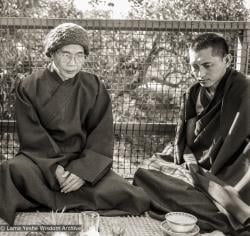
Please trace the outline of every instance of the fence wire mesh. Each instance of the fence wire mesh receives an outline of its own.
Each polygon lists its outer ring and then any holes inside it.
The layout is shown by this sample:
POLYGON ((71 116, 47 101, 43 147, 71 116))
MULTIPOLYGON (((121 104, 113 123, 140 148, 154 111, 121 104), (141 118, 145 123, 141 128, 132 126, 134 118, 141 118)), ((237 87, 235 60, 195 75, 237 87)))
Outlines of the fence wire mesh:
POLYGON ((125 177, 131 177, 139 164, 143 159, 148 158, 155 152, 160 152, 164 147, 166 143, 173 139, 180 106, 180 99, 182 94, 193 81, 189 68, 187 50, 190 40, 201 32, 216 32, 222 34, 230 44, 230 52, 233 56, 232 66, 244 73, 249 73, 249 24, 245 22, 218 22, 154 21, 106 20, 32 19, 28 18, 0 18, 0 48, 2 56, 0 60, 0 103, 1 115, 0 157, 1 161, 14 157, 18 149, 18 142, 15 131, 14 104, 14 90, 16 81, 26 78, 33 71, 45 67, 49 62, 43 52, 43 40, 50 29, 63 22, 73 22, 81 25, 88 30, 90 42, 90 54, 83 69, 98 75, 109 91, 113 105, 115 142, 114 147, 114 160, 113 169, 125 177))

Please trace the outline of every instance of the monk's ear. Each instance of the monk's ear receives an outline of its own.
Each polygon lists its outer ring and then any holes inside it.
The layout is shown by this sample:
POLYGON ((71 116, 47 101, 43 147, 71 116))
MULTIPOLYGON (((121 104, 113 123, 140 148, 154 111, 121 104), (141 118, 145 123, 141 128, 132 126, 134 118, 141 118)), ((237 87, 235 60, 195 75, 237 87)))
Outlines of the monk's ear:
POLYGON ((232 59, 233 59, 231 54, 227 54, 226 57, 225 55, 223 59, 226 65, 226 67, 229 67, 231 65, 232 59))

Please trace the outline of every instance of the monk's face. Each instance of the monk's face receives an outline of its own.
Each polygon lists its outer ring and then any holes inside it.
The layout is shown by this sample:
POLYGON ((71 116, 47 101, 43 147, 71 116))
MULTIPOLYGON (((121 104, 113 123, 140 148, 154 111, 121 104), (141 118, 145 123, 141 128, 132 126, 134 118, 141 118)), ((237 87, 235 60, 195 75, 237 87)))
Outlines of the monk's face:
POLYGON ((58 72, 60 76, 63 80, 66 80, 74 77, 81 69, 85 61, 85 56, 83 47, 79 45, 71 44, 72 45, 67 45, 57 50, 52 56, 52 58, 58 70, 58 72))
POLYGON ((215 55, 215 53, 212 53, 212 49, 210 46, 209 48, 203 49, 199 51, 195 51, 192 49, 189 50, 189 56, 190 60, 191 70, 195 78, 197 79, 201 86, 209 88, 216 87, 219 82, 225 74, 226 70, 230 65, 231 60, 231 56, 227 55, 223 57, 219 55, 215 55))

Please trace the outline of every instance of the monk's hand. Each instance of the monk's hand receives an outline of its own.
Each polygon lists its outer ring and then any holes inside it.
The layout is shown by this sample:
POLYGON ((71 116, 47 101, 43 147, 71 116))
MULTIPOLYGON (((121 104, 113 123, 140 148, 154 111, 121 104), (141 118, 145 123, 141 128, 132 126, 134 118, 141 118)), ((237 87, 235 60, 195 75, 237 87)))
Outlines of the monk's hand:
POLYGON ((67 193, 78 190, 81 187, 85 184, 85 181, 81 179, 81 178, 76 175, 72 173, 70 173, 65 181, 62 183, 61 188, 61 192, 66 193, 67 193))
POLYGON ((172 143, 171 142, 167 143, 167 144, 161 153, 155 153, 155 156, 158 158, 160 158, 168 162, 173 162, 174 160, 174 150, 173 146, 174 147, 172 143))
POLYGON ((65 171, 64 167, 60 165, 58 165, 56 169, 55 174, 57 180, 60 186, 61 188, 61 186, 65 181, 67 178, 67 177, 70 173, 67 171, 65 171))
POLYGON ((171 142, 169 142, 169 144, 168 142, 161 153, 163 155, 169 155, 173 156, 174 150, 174 144, 171 142))

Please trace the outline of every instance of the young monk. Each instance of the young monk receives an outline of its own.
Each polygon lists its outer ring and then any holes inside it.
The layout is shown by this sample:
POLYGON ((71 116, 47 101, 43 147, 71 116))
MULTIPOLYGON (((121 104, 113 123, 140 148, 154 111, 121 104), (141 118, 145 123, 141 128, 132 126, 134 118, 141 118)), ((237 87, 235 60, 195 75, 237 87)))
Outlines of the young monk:
POLYGON ((143 164, 137 171, 134 178, 135 185, 143 187, 150 197, 152 204, 152 215, 162 219, 165 213, 173 211, 179 211, 188 212, 195 215, 199 220, 198 224, 203 232, 211 232, 215 230, 231 235, 249 235, 250 229, 250 148, 249 140, 250 134, 250 99, 249 80, 242 74, 230 68, 231 60, 227 44, 224 38, 214 33, 206 33, 200 35, 193 41, 189 51, 191 70, 197 82, 192 85, 183 96, 183 103, 174 146, 171 152, 166 153, 166 149, 171 150, 168 146, 163 152, 162 158, 154 156, 143 164), (172 158, 173 162, 163 161, 172 158))
POLYGON ((29 209, 46 208, 56 210, 62 210, 65 206, 67 210, 75 209, 79 211, 88 210, 95 210, 105 215, 122 215, 127 214, 138 215, 146 211, 149 207, 149 199, 142 189, 128 183, 112 171, 113 127, 111 101, 108 93, 103 84, 95 75, 81 71, 86 57, 89 53, 89 41, 86 30, 77 24, 69 23, 64 23, 51 30, 45 40, 45 53, 52 60, 47 68, 35 72, 28 78, 20 82, 17 87, 16 115, 20 145, 20 149, 16 157, 0 166, 0 217, 12 224, 14 220, 15 212, 29 209))

